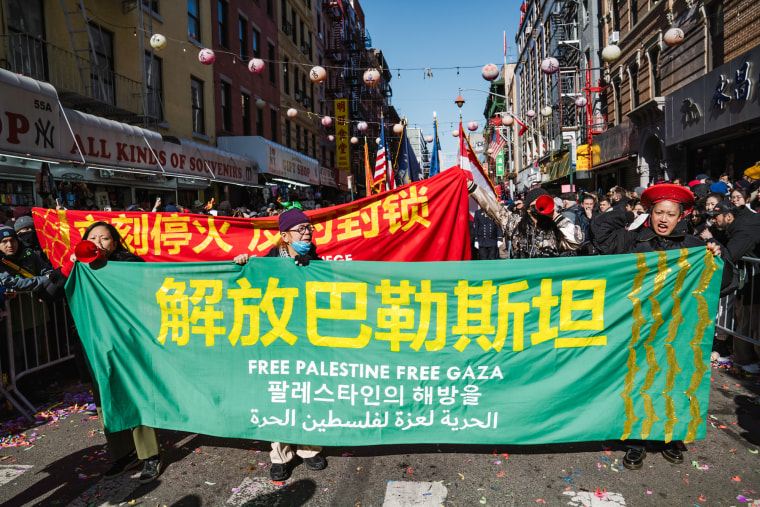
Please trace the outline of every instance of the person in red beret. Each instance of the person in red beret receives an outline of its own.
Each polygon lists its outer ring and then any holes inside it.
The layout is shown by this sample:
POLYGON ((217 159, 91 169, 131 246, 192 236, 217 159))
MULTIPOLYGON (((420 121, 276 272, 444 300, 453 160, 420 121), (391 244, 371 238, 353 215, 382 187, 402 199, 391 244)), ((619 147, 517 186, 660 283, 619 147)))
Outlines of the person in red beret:
MULTIPOLYGON (((312 242, 313 227, 308 216, 301 209, 292 208, 279 215, 278 224, 280 235, 278 242, 268 253, 265 257, 293 258, 297 266, 307 266, 311 260, 319 260, 315 246, 312 242)), ((326 468, 327 464, 325 459, 320 453, 322 449, 320 446, 302 445, 297 445, 295 453, 291 444, 279 442, 271 442, 270 459, 272 463, 270 470, 270 479, 277 482, 284 481, 290 477, 293 469, 297 464, 296 455, 301 458, 308 469, 316 471, 326 468)), ((234 262, 240 265, 246 264, 249 259, 249 254, 240 254, 234 258, 234 262)))
MULTIPOLYGON (((713 240, 706 241, 699 237, 688 233, 688 223, 682 220, 694 204, 694 196, 688 188, 672 184, 660 184, 648 188, 642 193, 641 203, 651 211, 649 217, 643 226, 630 230, 625 230, 626 220, 624 209, 599 215, 591 225, 594 244, 601 253, 608 254, 641 253, 703 246, 715 256, 721 256, 721 246, 713 240)), ((625 467, 632 470, 640 469, 646 456, 646 441, 627 440, 626 444, 628 448, 622 463, 625 467)), ((672 441, 662 448, 662 455, 673 464, 683 463, 682 442, 672 441)), ((724 286, 732 278, 724 274, 724 286)))

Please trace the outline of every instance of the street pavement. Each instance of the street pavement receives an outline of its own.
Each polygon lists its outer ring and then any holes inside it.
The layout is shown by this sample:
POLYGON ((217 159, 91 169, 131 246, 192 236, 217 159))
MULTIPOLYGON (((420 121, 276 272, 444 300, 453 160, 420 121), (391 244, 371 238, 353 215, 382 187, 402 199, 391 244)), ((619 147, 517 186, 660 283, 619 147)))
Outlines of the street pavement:
POLYGON ((738 397, 760 393, 759 377, 746 377, 713 368, 707 439, 686 444, 685 462, 677 466, 666 461, 659 452, 651 449, 641 471, 631 471, 622 467, 624 448, 620 441, 533 446, 396 445, 324 449, 329 468, 313 473, 300 464, 282 485, 269 481, 268 442, 229 439, 162 430, 160 437, 166 469, 156 481, 142 486, 138 481, 140 467, 132 474, 106 480, 101 476, 111 464, 98 418, 71 410, 65 418, 31 427, 22 434, 4 434, 0 451, 0 504, 6 506, 37 505, 78 506, 184 506, 199 505, 241 507, 298 506, 397 507, 562 505, 567 506, 643 506, 654 505, 717 506, 760 505, 760 407, 741 403, 738 397))

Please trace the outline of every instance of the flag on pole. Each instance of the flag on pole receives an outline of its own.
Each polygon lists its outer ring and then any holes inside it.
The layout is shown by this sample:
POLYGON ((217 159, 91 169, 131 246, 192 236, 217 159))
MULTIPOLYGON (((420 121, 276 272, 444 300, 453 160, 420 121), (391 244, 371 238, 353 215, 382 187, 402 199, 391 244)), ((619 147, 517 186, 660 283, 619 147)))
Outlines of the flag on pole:
POLYGON ((384 130, 384 121, 381 116, 380 142, 377 151, 374 175, 373 186, 378 187, 378 191, 382 191, 395 188, 395 183, 392 176, 392 169, 390 173, 391 175, 389 182, 387 176, 390 166, 390 165, 387 159, 386 148, 386 144, 384 130))
MULTIPOLYGON (((461 120, 459 126, 460 166, 467 178, 473 181, 480 187, 486 191, 490 191, 498 199, 495 188, 483 169, 467 138, 462 125, 461 120)), ((470 198, 469 207, 470 216, 473 217, 479 206, 472 198, 470 198)))
POLYGON ((516 116, 513 116, 514 121, 521 127, 519 131, 518 136, 522 136, 528 128, 528 126, 520 121, 516 116))
POLYGON ((369 159, 367 139, 365 135, 364 155, 365 159, 365 188, 366 196, 370 196, 372 194, 373 178, 373 174, 370 166, 369 159))
POLYGON ((421 167, 412 146, 410 142, 406 125, 403 125, 402 140, 400 144, 396 159, 396 167, 403 184, 422 180, 422 174, 421 167))
POLYGON ((499 128, 495 127, 492 135, 491 140, 489 145, 490 157, 495 160, 505 145, 506 143, 506 138, 502 134, 499 128))
POLYGON ((437 119, 434 118, 434 138, 431 157, 429 172, 429 177, 431 177, 439 173, 440 173, 440 157, 439 153, 440 149, 440 143, 438 135, 437 119))

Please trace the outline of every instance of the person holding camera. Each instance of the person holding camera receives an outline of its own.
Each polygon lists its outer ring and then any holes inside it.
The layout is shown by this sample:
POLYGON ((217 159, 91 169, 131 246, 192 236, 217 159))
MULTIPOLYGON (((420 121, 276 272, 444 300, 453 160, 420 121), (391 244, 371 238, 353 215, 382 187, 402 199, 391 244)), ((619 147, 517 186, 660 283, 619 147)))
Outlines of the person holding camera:
POLYGON ((523 209, 516 213, 511 213, 498 203, 494 195, 487 193, 473 182, 468 182, 468 191, 485 213, 489 216, 502 228, 505 240, 511 241, 511 258, 538 258, 574 255, 584 240, 580 228, 559 213, 547 191, 542 188, 531 189, 525 196, 523 209))

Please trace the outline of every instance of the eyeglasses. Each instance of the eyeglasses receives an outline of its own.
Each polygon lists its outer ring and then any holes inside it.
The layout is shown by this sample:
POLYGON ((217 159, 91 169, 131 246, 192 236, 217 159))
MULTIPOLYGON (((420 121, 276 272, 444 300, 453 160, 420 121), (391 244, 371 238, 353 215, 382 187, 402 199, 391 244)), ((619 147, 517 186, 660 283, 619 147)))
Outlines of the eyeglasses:
POLYGON ((744 196, 737 195, 735 196, 731 196, 730 199, 733 203, 733 201, 738 201, 744 198, 742 197, 744 196))
POLYGON ((314 226, 310 225, 301 225, 296 228, 288 230, 290 231, 288 232, 297 232, 302 236, 307 234, 308 233, 313 233, 314 229, 314 226))

